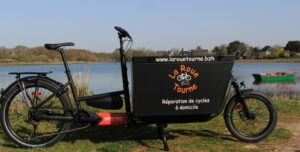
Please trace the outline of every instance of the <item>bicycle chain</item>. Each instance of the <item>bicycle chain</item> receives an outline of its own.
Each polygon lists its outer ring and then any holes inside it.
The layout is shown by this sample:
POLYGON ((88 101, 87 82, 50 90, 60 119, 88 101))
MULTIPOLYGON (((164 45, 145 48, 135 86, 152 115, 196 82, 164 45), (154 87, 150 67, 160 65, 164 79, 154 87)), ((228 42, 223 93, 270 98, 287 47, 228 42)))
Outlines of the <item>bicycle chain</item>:
POLYGON ((86 126, 80 127, 65 131, 58 132, 48 133, 43 135, 37 136, 35 136, 36 138, 45 137, 56 135, 66 133, 72 132, 84 129, 89 127, 91 124, 87 124, 86 126))

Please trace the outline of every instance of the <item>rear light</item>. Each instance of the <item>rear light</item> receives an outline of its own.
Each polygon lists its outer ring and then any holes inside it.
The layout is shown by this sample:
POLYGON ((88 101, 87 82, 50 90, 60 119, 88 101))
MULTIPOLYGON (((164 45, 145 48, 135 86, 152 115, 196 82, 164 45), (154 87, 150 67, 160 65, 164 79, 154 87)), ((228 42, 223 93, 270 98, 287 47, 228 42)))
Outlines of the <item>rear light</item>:
POLYGON ((38 97, 41 96, 41 92, 37 91, 33 91, 35 92, 32 92, 32 94, 34 97, 38 97))

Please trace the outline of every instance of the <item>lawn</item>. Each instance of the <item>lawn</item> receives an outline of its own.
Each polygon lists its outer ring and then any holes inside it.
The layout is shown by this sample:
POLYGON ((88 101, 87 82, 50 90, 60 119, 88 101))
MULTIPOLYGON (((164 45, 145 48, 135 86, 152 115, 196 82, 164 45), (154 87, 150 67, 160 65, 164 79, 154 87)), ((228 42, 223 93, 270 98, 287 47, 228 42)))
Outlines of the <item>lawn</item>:
MULTIPOLYGON (((0 131, 0 151, 5 152, 32 151, 36 152, 43 151, 51 152, 70 151, 74 152, 81 151, 162 151, 163 146, 161 140, 157 139, 156 129, 154 125, 149 125, 145 126, 133 127, 128 128, 122 127, 101 127, 93 126, 88 129, 83 130, 67 134, 64 139, 53 146, 48 148, 24 149, 17 146, 8 140, 2 131, 0 131)), ((170 151, 249 151, 274 151, 276 148, 276 143, 283 143, 292 139, 293 137, 293 131, 280 126, 277 126, 275 130, 266 140, 256 143, 243 143, 234 138, 227 130, 222 115, 221 115, 208 122, 202 123, 170 124, 166 129, 170 151)), ((285 124, 298 122, 300 126, 300 100, 293 99, 289 100, 280 98, 275 100, 275 103, 278 110, 279 118, 279 123, 284 123, 285 124)))

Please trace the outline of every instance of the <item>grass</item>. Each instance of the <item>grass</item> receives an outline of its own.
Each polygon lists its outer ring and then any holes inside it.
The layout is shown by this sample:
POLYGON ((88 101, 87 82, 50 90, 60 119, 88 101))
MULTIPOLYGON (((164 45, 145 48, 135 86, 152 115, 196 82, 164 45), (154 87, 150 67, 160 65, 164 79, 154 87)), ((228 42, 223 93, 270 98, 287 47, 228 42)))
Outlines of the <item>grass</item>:
MULTIPOLYGON (((11 152, 25 151, 36 152, 47 152, 72 151, 76 152, 83 151, 90 151, 94 152, 99 151, 146 151, 161 151, 163 146, 161 140, 157 139, 156 129, 154 125, 148 125, 146 126, 139 126, 127 128, 121 126, 113 127, 100 127, 94 126, 87 129, 67 134, 65 138, 52 147, 32 149, 25 149, 18 147, 6 138, 3 132, 0 130, 0 151, 11 152)), ((292 132, 286 129, 277 127, 271 135, 267 139, 260 142, 252 144, 241 142, 236 139, 227 131, 222 115, 219 116, 208 122, 200 123, 170 124, 166 129, 168 141, 171 151, 273 151, 274 147, 267 145, 271 145, 275 142, 284 142, 292 137, 292 132)), ((283 122, 287 123, 291 122, 300 121, 300 100, 289 100, 276 98, 274 104, 275 102, 279 115, 279 122, 283 122)))
POLYGON ((282 99, 275 99, 275 104, 277 109, 280 122, 284 122, 288 123, 290 122, 299 121, 300 119, 300 100, 299 98, 297 99, 290 100, 282 99))

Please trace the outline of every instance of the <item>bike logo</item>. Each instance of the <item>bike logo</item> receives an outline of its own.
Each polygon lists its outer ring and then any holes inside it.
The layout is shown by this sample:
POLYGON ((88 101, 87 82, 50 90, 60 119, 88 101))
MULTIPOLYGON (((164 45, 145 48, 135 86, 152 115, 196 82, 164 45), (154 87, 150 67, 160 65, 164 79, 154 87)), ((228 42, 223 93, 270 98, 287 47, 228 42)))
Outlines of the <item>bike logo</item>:
POLYGON ((189 86, 190 84, 190 82, 189 82, 191 79, 191 75, 190 75, 185 72, 183 73, 181 73, 181 74, 177 76, 177 81, 180 82, 181 82, 181 86, 189 86))
POLYGON ((173 90, 178 93, 184 94, 192 92, 196 91, 198 87, 194 82, 193 84, 192 80, 197 78, 199 77, 199 73, 194 69, 188 66, 181 64, 179 68, 180 69, 174 69, 172 72, 172 74, 167 75, 176 82, 174 82, 173 90))

